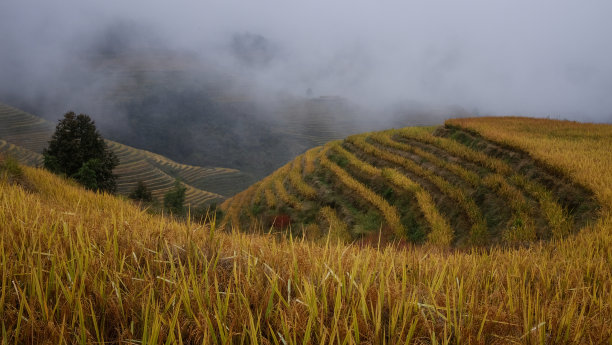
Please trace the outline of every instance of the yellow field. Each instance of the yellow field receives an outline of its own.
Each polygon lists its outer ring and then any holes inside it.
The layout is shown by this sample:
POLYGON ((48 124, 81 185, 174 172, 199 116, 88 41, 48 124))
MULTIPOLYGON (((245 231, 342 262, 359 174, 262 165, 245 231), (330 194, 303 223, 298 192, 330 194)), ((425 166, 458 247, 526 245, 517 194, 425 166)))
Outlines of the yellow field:
POLYGON ((612 164, 612 125, 598 124, 586 124, 569 121, 553 121, 545 119, 539 119, 515 117, 491 118, 459 119, 448 120, 447 124, 467 128, 475 131, 487 138, 513 146, 524 150, 540 161, 561 170, 580 183, 591 188, 609 212, 612 202, 612 174, 610 173, 612 164))
MULTIPOLYGON (((522 130, 519 125, 524 119, 503 119, 505 140, 522 148, 547 164, 567 172, 594 191, 602 208, 598 219, 571 236, 514 248, 495 247, 471 250, 454 250, 431 246, 354 246, 328 239, 324 243, 217 229, 213 222, 208 225, 181 223, 151 215, 113 196, 90 193, 42 170, 24 167, 21 176, 3 163, 0 181, 0 319, 3 344, 26 343, 109 343, 156 344, 160 343, 365 344, 415 343, 422 344, 612 344, 612 229, 611 176, 592 176, 612 169, 608 132, 573 123, 545 122, 538 132, 522 130), (538 147, 538 143, 554 143, 574 151, 570 152, 538 147), (575 151, 597 156, 575 162, 575 151), (602 131, 600 146, 596 144, 594 131, 602 131)), ((461 125, 480 131, 492 140, 497 119, 462 120, 461 125)), ((323 216, 339 238, 345 230, 332 208, 325 208, 323 216)))
POLYGON ((254 194, 248 190, 239 194, 240 203, 232 203, 232 209, 226 209, 234 226, 242 228, 256 222, 264 227, 280 227, 272 221, 280 216, 292 225, 290 229, 294 236, 325 237, 330 224, 318 215, 322 207, 331 206, 347 227, 349 241, 371 242, 380 236, 386 242, 434 243, 465 248, 475 245, 517 245, 555 238, 562 238, 579 230, 596 219, 599 206, 595 196, 584 183, 579 184, 556 168, 502 142, 473 135, 469 130, 450 125, 441 127, 414 127, 353 135, 344 140, 331 142, 320 148, 312 149, 264 179, 254 194))

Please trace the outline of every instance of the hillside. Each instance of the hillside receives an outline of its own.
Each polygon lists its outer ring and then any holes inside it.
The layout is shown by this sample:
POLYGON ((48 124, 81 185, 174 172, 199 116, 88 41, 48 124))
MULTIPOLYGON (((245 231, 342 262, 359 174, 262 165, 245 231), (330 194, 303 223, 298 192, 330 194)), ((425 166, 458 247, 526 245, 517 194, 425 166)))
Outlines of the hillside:
POLYGON ((140 53, 130 52, 109 55, 92 53, 87 59, 91 64, 91 78, 97 81, 95 87, 88 83, 69 93, 48 99, 32 97, 27 91, 6 94, 0 93, 0 101, 10 104, 53 122, 64 112, 67 104, 74 110, 84 109, 93 118, 104 137, 124 144, 160 154, 175 161, 198 166, 221 166, 234 169, 262 178, 306 150, 331 140, 343 138, 350 134, 380 128, 375 122, 359 115, 360 109, 347 99, 314 94, 300 96, 280 95, 261 95, 257 86, 244 81, 239 72, 219 70, 213 66, 203 65, 192 57, 166 52, 145 51, 140 53))
MULTIPOLYGON (((283 239, 273 235, 248 235, 251 227, 223 233, 215 224, 181 223, 144 212, 131 203, 109 195, 92 193, 43 170, 0 162, 0 322, 3 342, 52 344, 101 343, 150 343, 377 344, 603 344, 612 342, 612 234, 612 175, 604 173, 612 168, 612 127, 526 119, 473 119, 449 121, 448 125, 478 130, 483 137, 524 149, 536 160, 536 166, 568 176, 593 191, 600 206, 598 217, 577 234, 514 248, 495 247, 487 250, 453 250, 430 246, 395 246, 381 247, 344 245, 329 238, 323 242, 283 239)), ((306 155, 303 165, 308 169, 315 156, 329 167, 335 158, 316 150, 306 155)), ((545 186, 556 195, 564 195, 551 186, 545 186)), ((424 133, 449 134, 424 128, 424 133)), ((322 149, 336 150, 336 143, 322 149)), ((539 180, 526 174, 531 182, 539 180)))
MULTIPOLYGON (((148 151, 136 149, 107 139, 108 146, 117 154, 121 164, 113 172, 118 175, 118 192, 125 195, 129 194, 140 180, 145 182, 155 198, 162 199, 165 192, 172 188, 175 178, 179 178, 187 186, 186 203, 194 207, 207 203, 220 201, 247 187, 252 180, 251 176, 234 169, 213 167, 209 168, 180 164, 162 156, 148 151)), ((45 120, 0 103, 0 151, 15 156, 21 163, 36 166, 42 164, 42 151, 46 146, 54 130, 55 125, 45 120)))
MULTIPOLYGON (((510 140, 497 141, 499 129, 484 138, 469 127, 470 120, 455 120, 441 127, 413 127, 356 135, 310 150, 243 192, 223 203, 229 222, 241 228, 253 223, 262 224, 264 228, 290 228, 294 235, 304 235, 311 238, 323 237, 329 232, 346 241, 360 240, 370 242, 383 240, 460 246, 498 244, 518 244, 563 237, 576 232, 595 221, 599 207, 592 190, 586 187, 595 176, 576 181, 569 178, 571 174, 553 164, 544 163, 546 157, 532 156, 525 152, 532 148, 510 140)), ((549 121, 560 128, 571 128, 572 124, 549 121)), ((546 122, 525 128, 543 128, 546 122)), ((542 147, 558 147, 554 142, 542 147)), ((498 124, 491 119, 490 129, 498 124)), ((609 127, 602 125, 602 130, 610 131, 609 127)), ((515 135, 506 138, 522 138, 515 135)))
MULTIPOLYGON (((197 165, 215 165, 221 162, 226 166, 251 174, 259 178, 266 176, 292 158, 308 149, 334 139, 342 138, 350 134, 360 132, 359 128, 376 128, 355 116, 356 109, 340 98, 327 97, 270 99, 265 103, 253 96, 251 87, 239 84, 229 76, 212 76, 200 71, 149 71, 123 71, 114 73, 116 89, 105 96, 105 102, 101 109, 115 109, 124 119, 121 127, 112 123, 101 123, 101 129, 111 139, 133 146, 140 147, 179 161, 197 165)), ((117 115, 110 113, 107 117, 112 118, 117 115)))

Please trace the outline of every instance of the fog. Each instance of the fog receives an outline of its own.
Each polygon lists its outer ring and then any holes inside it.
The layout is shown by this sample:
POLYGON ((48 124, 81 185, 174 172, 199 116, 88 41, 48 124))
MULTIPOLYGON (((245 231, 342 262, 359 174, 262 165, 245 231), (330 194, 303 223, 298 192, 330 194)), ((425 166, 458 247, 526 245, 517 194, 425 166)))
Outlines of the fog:
MULTIPOLYGON (((11 101, 51 113, 69 110, 87 112, 99 105, 99 97, 115 86, 116 80, 109 71, 117 68, 108 57, 131 56, 131 63, 138 64, 147 56, 164 56, 166 66, 174 64, 177 69, 206 71, 209 75, 230 76, 232 87, 263 103, 282 95, 294 97, 339 96, 362 108, 360 115, 382 122, 393 108, 428 110, 443 117, 469 114, 480 115, 520 115, 612 123, 612 20, 612 2, 608 1, 424 1, 285 1, 271 0, 245 1, 26 1, 3 0, 0 5, 0 101, 11 101)), ((114 117, 122 114, 107 110, 99 122, 118 123, 114 117)))

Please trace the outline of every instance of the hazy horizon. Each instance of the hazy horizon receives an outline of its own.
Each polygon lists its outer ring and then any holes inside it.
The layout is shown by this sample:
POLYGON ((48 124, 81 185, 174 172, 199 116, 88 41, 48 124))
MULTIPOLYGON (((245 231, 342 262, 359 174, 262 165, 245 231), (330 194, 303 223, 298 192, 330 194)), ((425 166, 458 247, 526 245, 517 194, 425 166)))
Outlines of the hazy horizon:
POLYGON ((350 1, 296 3, 267 0, 247 3, 235 1, 183 1, 168 3, 161 1, 133 2, 109 1, 94 3, 75 1, 46 2, 8 0, 0 3, 0 98, 20 97, 24 102, 47 104, 52 108, 85 112, 115 82, 98 58, 129 56, 135 65, 155 62, 144 62, 146 55, 170 56, 177 61, 162 63, 187 70, 196 69, 231 76, 233 85, 263 103, 282 95, 293 97, 339 96, 364 109, 362 115, 377 120, 386 109, 397 107, 425 109, 451 117, 450 109, 462 109, 474 115, 514 115, 558 118, 583 121, 612 122, 612 48, 610 42, 612 3, 605 1, 582 3, 566 1, 516 1, 500 2, 478 1, 386 1, 382 2, 350 1))

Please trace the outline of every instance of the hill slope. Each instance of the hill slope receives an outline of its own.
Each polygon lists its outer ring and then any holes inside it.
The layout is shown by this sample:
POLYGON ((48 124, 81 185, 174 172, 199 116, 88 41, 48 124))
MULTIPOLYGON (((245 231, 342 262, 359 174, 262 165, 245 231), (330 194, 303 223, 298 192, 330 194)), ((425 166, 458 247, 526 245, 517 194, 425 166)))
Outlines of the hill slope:
MULTIPOLYGON (((524 247, 469 251, 443 250, 428 246, 374 248, 337 244, 331 240, 323 244, 309 241, 279 240, 273 235, 250 235, 237 231, 223 234, 212 224, 180 223, 144 212, 133 204, 106 194, 95 194, 43 170, 26 167, 19 169, 0 160, 0 321, 4 343, 68 344, 77 343, 224 343, 301 344, 316 343, 375 344, 418 343, 483 344, 603 344, 612 342, 612 215, 612 202, 604 203, 612 188, 612 174, 588 178, 597 171, 609 171, 612 167, 610 127, 588 132, 583 125, 562 123, 581 138, 559 135, 564 130, 548 126, 532 136, 511 123, 504 127, 510 141, 520 137, 527 152, 565 173, 572 170, 571 176, 593 190, 602 207, 599 220, 581 231, 579 235, 524 247), (560 149, 573 142, 573 152, 568 154, 539 146, 556 142, 560 149), (585 155, 583 160, 568 159, 575 155, 585 155)), ((467 122, 461 125, 474 126, 496 122, 467 122)), ((494 132, 482 129, 485 136, 494 132)))
POLYGON ((232 223, 241 226, 254 222, 281 228, 290 226, 293 233, 317 237, 330 231, 344 240, 379 240, 379 235, 388 240, 406 240, 416 243, 429 242, 444 245, 466 246, 472 244, 524 243, 544 239, 559 238, 575 232, 596 219, 598 206, 593 193, 585 187, 588 181, 574 182, 561 169, 537 159, 505 142, 493 141, 495 134, 486 139, 464 125, 468 120, 449 122, 444 127, 415 127, 356 135, 310 150, 245 191, 223 203, 232 223))
MULTIPOLYGON (((177 163, 160 155, 143 150, 136 149, 107 139, 108 146, 117 154, 121 164, 114 171, 118 176, 118 192, 125 195, 129 194, 135 187, 138 181, 144 181, 156 198, 161 199, 166 191, 172 188, 175 178, 180 178, 187 187, 186 198, 186 203, 194 207, 206 203, 220 201, 227 197, 232 195, 245 188, 252 180, 251 176, 234 169, 222 168, 207 168, 182 164, 177 163)), ((22 163, 35 166, 42 164, 42 150, 46 147, 55 127, 52 123, 4 104, 0 104, 0 151, 13 155, 22 163)))

